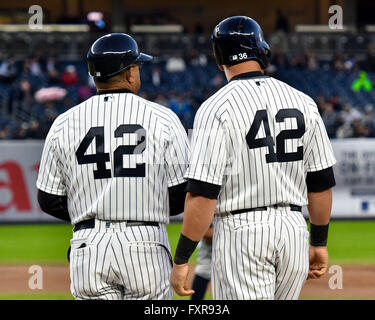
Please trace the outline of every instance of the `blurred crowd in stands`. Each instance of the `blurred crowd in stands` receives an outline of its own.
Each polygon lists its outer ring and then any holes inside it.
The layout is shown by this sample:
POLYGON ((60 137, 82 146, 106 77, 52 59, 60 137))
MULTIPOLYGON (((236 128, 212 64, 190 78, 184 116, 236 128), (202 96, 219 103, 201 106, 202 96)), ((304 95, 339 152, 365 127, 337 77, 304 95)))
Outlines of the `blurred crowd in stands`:
MULTIPOLYGON (((95 87, 92 79, 88 76, 85 62, 61 61, 52 53, 46 55, 37 52, 23 61, 17 61, 12 57, 5 58, 0 61, 0 139, 44 139, 53 121, 58 115, 95 94, 95 87)), ((141 71, 142 81, 141 96, 172 109, 181 119, 186 129, 191 128, 196 111, 202 102, 227 83, 223 73, 219 71, 212 57, 193 51, 184 56, 178 55, 156 58, 154 62, 148 65, 143 65, 141 71)), ((338 53, 331 61, 319 62, 313 53, 307 50, 298 50, 287 55, 280 50, 275 50, 270 67, 266 70, 268 74, 297 87, 299 82, 293 83, 293 75, 301 69, 316 74, 317 80, 322 73, 330 72, 333 81, 334 76, 342 73, 354 79, 358 78, 361 70, 367 70, 368 78, 372 86, 372 73, 375 69, 375 47, 370 45, 366 63, 358 61, 355 56, 345 57, 338 53), (291 78, 284 76, 290 74, 291 78)), ((368 137, 375 137, 375 111, 371 103, 360 106, 353 105, 340 96, 322 94, 313 95, 331 138, 368 137)), ((331 86, 328 81, 323 86, 331 86)), ((344 89, 349 91, 354 89, 350 87, 344 89)), ((308 83, 310 87, 315 83, 308 83)))
POLYGON ((327 130, 327 132, 330 138, 346 138, 371 137, 375 137, 375 116, 373 106, 369 104, 364 108, 357 108, 348 104, 343 104, 339 97, 333 97, 327 98, 323 96, 319 96, 317 102, 319 109, 327 130))

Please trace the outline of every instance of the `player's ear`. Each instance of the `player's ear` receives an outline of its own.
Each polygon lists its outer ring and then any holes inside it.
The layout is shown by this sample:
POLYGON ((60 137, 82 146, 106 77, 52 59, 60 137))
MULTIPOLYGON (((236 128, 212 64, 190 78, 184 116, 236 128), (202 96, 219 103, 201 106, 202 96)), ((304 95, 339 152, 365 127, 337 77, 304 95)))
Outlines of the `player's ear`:
POLYGON ((135 93, 140 89, 140 79, 139 68, 137 67, 134 67, 130 68, 125 71, 124 80, 131 91, 135 93))
POLYGON ((128 80, 129 83, 133 84, 137 82, 139 77, 139 71, 138 67, 133 67, 127 70, 128 76, 127 80, 128 80))
POLYGON ((124 72, 124 80, 128 83, 132 83, 133 81, 132 70, 132 68, 128 69, 124 72))
POLYGON ((224 69, 223 65, 218 65, 218 68, 222 71, 224 71, 224 69))

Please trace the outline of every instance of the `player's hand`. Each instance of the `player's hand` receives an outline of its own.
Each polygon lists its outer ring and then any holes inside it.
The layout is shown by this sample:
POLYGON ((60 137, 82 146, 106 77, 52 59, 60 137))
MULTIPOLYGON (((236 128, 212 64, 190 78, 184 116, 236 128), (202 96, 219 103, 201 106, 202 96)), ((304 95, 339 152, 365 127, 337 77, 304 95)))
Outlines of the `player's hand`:
POLYGON ((175 264, 174 263, 170 279, 170 281, 175 292, 180 296, 185 296, 192 295, 195 291, 188 288, 187 282, 187 278, 189 270, 189 268, 188 264, 177 265, 175 264))
POLYGON ((323 246, 310 246, 309 249, 309 266, 308 279, 317 279, 324 275, 326 273, 328 266, 328 252, 327 247, 323 246))

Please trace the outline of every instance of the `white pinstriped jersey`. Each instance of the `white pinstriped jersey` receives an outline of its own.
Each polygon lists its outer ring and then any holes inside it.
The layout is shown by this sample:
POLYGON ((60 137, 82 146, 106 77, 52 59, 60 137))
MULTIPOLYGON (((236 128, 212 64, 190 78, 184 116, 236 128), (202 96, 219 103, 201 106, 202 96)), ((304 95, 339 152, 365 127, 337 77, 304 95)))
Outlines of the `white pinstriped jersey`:
POLYGON ((107 93, 93 96, 88 100, 60 115, 53 124, 46 139, 37 182, 38 189, 51 194, 60 195, 67 195, 69 213, 73 224, 91 218, 116 221, 124 220, 169 222, 168 188, 183 183, 189 154, 189 144, 186 133, 177 116, 170 110, 130 93, 107 93))
POLYGON ((335 160, 325 127, 314 102, 310 97, 282 82, 270 77, 259 76, 233 80, 202 104, 195 117, 190 164, 185 177, 221 186, 215 213, 266 206, 283 203, 302 206, 307 204, 307 187, 305 181, 307 172, 320 170, 333 166, 335 160))

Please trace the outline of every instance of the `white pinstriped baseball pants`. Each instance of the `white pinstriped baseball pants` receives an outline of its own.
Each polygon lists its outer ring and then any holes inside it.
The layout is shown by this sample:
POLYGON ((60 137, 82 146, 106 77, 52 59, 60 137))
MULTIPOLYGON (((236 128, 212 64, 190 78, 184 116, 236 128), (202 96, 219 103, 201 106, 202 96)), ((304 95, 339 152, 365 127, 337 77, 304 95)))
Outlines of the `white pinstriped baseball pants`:
POLYGON ((309 244, 308 239, 309 235, 304 217, 299 211, 291 211, 289 206, 276 209, 270 208, 265 211, 259 211, 244 213, 236 215, 215 215, 214 223, 212 280, 213 298, 219 300, 293 300, 298 298, 302 287, 307 278, 309 265, 308 252, 309 244))
POLYGON ((105 221, 95 220, 95 229, 85 229, 74 232, 71 242, 70 264, 71 290, 73 296, 77 299, 91 299, 126 300, 136 299, 143 300, 167 300, 172 299, 172 290, 169 280, 171 270, 170 247, 165 225, 160 223, 160 227, 150 226, 137 226, 127 227, 125 222, 116 222, 108 225, 105 221))
POLYGON ((203 239, 199 242, 199 246, 197 256, 197 265, 195 269, 195 274, 207 280, 211 280, 212 259, 212 244, 208 243, 203 239))

